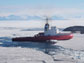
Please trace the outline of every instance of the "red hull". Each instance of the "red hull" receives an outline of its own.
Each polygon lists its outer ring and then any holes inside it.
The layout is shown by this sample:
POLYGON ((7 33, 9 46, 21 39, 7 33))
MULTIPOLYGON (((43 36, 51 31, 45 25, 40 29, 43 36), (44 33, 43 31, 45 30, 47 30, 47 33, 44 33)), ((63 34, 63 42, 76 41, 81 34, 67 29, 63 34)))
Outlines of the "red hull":
POLYGON ((74 36, 71 34, 59 34, 55 36, 43 36, 31 37, 19 37, 11 39, 14 41, 39 41, 39 42, 52 40, 68 40, 72 38, 74 36))

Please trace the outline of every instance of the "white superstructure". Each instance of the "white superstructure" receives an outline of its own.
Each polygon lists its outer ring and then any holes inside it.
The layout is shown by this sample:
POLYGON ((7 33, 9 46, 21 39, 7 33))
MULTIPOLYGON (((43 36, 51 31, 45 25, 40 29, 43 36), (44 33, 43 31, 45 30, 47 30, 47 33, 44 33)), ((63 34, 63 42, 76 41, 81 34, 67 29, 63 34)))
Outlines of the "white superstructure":
POLYGON ((59 30, 55 27, 51 27, 51 29, 49 29, 46 31, 44 33, 45 36, 53 36, 57 34, 58 32, 59 34, 59 30))
POLYGON ((46 23, 44 29, 44 35, 47 36, 53 36, 57 34, 58 32, 59 34, 59 31, 56 26, 51 26, 53 27, 49 28, 48 19, 46 19, 46 23))

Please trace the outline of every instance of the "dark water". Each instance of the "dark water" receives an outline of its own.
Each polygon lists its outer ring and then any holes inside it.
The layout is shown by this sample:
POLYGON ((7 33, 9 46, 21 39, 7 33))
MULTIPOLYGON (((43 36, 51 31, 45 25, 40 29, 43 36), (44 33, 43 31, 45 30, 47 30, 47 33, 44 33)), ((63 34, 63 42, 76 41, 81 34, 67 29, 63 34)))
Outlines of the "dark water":
POLYGON ((1 42, 0 46, 5 47, 19 47, 26 48, 30 48, 43 51, 45 52, 48 52, 49 49, 49 52, 53 50, 53 51, 57 50, 56 51, 61 49, 65 49, 63 47, 56 45, 55 44, 57 43, 49 42, 50 43, 46 42, 41 43, 37 42, 23 42, 25 43, 21 42, 14 42, 10 39, 12 38, 4 37, 0 37, 0 44, 1 42), (48 51, 46 51, 46 50, 47 50, 48 51))

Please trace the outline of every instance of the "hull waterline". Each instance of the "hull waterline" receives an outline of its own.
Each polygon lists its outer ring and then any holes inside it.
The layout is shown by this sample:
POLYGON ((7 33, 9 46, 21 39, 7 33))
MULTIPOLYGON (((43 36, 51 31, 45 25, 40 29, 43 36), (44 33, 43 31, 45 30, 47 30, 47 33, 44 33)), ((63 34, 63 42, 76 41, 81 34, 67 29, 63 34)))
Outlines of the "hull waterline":
POLYGON ((25 41, 38 42, 43 42, 53 40, 68 40, 72 38, 74 36, 71 34, 66 34, 68 35, 63 35, 51 36, 44 36, 32 37, 17 37, 12 39, 12 41, 18 41, 22 42, 25 41))

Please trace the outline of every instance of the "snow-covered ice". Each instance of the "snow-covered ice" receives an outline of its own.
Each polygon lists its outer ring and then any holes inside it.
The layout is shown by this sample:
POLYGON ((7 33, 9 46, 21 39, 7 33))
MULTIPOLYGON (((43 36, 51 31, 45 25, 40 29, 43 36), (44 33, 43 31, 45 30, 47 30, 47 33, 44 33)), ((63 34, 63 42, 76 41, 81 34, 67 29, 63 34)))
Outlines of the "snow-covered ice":
POLYGON ((4 47, 0 47, 0 63, 53 63, 53 60, 49 55, 45 54, 44 53, 30 48, 26 48, 14 47, 6 47, 8 48, 4 47))
MULTIPOLYGON (((84 37, 83 39, 84 35, 82 34, 83 35, 79 34, 74 34, 74 38, 70 40, 63 41, 59 41, 55 44, 43 43, 32 43, 34 42, 22 43, 12 42, 11 38, 15 37, 24 36, 33 36, 33 35, 38 33, 39 32, 43 32, 41 31, 28 31, 29 28, 33 26, 33 27, 35 26, 34 23, 32 25, 28 25, 30 24, 26 22, 12 22, 6 21, 8 22, 3 21, 5 22, 0 22, 0 63, 84 63, 84 37), (27 25, 22 25, 25 24, 27 25), (26 29, 28 30, 23 30, 26 29), (19 25, 20 23, 20 27, 19 25)), ((35 24, 39 24, 37 21, 35 24)), ((39 26, 41 26, 40 24, 39 26)), ((38 28, 38 25, 37 26, 38 28)))

